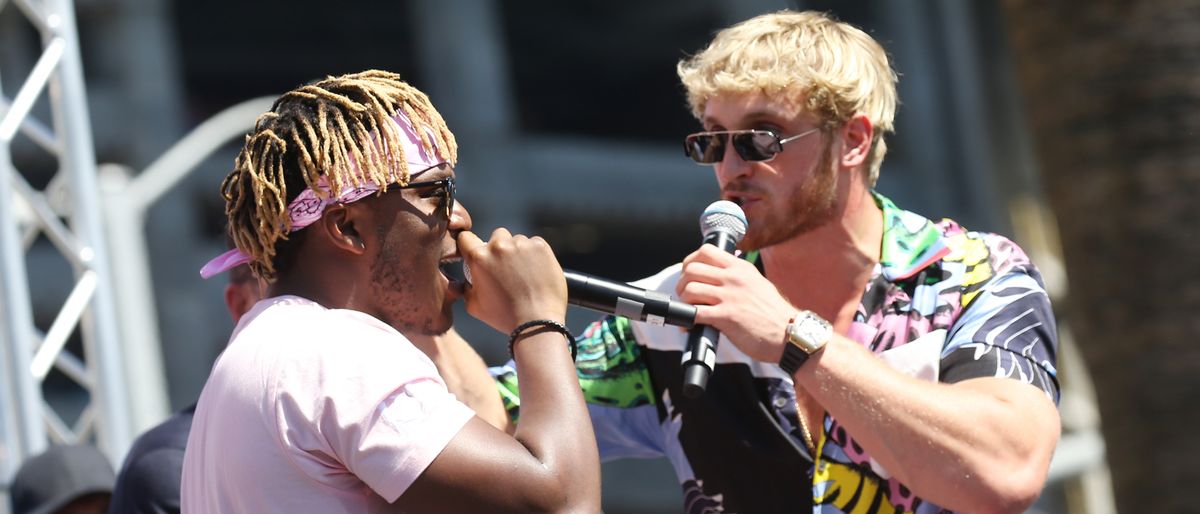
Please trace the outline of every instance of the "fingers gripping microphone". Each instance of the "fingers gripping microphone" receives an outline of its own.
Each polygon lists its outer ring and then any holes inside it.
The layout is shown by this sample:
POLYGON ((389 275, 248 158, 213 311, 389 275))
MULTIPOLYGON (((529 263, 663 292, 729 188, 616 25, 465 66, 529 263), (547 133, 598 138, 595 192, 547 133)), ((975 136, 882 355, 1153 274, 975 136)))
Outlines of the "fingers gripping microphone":
MULTIPOLYGON (((689 330, 687 347, 682 357, 683 379, 682 393, 689 398, 697 398, 705 391, 708 380, 715 366, 716 349, 720 335, 718 329, 705 325, 695 325, 689 330)), ((711 244, 728 253, 733 253, 737 245, 745 235, 748 223, 741 208, 732 202, 722 200, 710 204, 701 215, 700 220, 703 244, 711 244)))

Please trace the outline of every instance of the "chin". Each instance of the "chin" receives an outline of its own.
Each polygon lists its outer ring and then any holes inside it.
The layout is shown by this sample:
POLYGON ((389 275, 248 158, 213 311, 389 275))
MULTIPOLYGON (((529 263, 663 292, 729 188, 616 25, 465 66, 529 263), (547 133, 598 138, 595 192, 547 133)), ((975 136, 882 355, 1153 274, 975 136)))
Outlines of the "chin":
POLYGON ((773 232, 768 232, 761 230, 755 231, 751 228, 738 246, 739 250, 746 251, 759 250, 779 243, 787 238, 782 238, 777 234, 773 232))
POLYGON ((453 309, 453 303, 446 303, 438 314, 429 321, 427 328, 430 334, 439 335, 443 334, 448 331, 453 327, 454 316, 453 309))
POLYGON ((432 327, 432 332, 439 335, 443 334, 450 330, 453 326, 453 318, 452 314, 447 314, 432 327))

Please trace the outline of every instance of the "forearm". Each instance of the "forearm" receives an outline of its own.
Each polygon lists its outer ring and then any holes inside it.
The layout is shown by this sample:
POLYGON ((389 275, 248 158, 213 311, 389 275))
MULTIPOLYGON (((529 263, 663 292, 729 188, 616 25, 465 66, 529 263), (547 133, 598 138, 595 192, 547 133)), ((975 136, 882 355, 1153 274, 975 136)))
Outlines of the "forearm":
POLYGON ((571 496, 567 502, 575 508, 593 508, 599 505, 600 485, 598 451, 590 420, 571 358, 569 347, 562 334, 552 331, 539 331, 531 330, 514 344, 514 358, 519 378, 519 389, 521 400, 521 419, 513 435, 558 478, 564 491, 571 496))
POLYGON ((1059 431, 1058 414, 1053 404, 1040 390, 1014 380, 993 378, 971 380, 952 385, 923 381, 901 374, 856 343, 837 336, 824 350, 818 353, 796 373, 797 384, 809 392, 885 470, 921 497, 953 510, 990 511, 1021 511, 1040 491, 1059 431))

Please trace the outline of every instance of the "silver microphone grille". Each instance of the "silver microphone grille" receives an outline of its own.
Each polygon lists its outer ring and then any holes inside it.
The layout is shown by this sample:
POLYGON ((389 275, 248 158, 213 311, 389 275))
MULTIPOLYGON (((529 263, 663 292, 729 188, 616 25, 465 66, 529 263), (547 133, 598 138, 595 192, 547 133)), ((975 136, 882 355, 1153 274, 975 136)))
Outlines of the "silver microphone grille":
POLYGON ((700 216, 700 226, 703 237, 707 237, 713 231, 720 230, 731 234, 735 242, 739 242, 746 234, 748 223, 742 209, 736 204, 730 201, 720 200, 709 205, 700 216))

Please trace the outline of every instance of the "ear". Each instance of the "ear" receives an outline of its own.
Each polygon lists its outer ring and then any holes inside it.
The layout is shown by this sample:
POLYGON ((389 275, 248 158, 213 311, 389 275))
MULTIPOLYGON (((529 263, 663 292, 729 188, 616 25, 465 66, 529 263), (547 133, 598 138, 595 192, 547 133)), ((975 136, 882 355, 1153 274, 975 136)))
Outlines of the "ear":
POLYGON ((243 297, 237 289, 237 285, 230 283, 225 286, 224 297, 225 302, 228 311, 235 324, 239 321, 240 317, 249 309, 243 300, 243 297))
POLYGON ((337 249, 360 255, 365 252, 366 246, 362 233, 364 225, 363 209, 353 209, 354 204, 337 204, 328 206, 317 223, 323 239, 337 249))
POLYGON ((228 283, 225 288, 224 295, 225 302, 230 315, 235 325, 245 313, 258 301, 262 299, 261 289, 258 288, 260 284, 256 282, 244 282, 242 283, 228 283), (252 287, 256 289, 249 289, 252 287))
POLYGON ((839 157, 841 166, 847 168, 856 168, 867 162, 871 148, 874 128, 871 122, 865 115, 860 113, 855 115, 843 125, 842 134, 845 145, 839 157))

